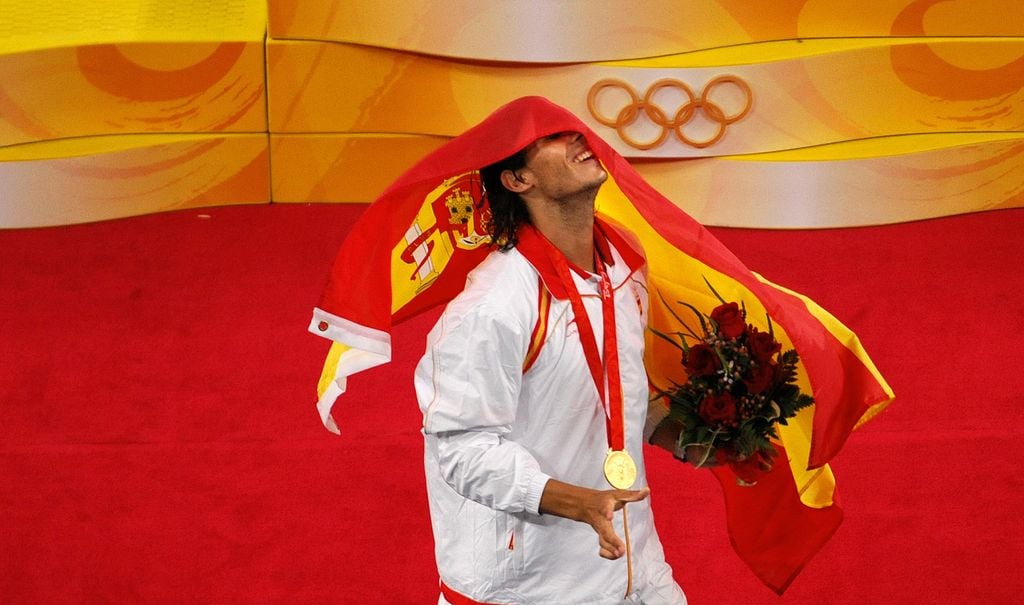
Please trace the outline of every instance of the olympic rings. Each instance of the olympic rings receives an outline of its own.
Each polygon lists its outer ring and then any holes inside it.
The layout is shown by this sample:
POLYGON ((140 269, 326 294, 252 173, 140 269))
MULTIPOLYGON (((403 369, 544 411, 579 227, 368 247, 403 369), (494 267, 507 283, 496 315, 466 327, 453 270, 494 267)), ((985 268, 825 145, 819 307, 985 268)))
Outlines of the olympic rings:
POLYGON ((614 128, 624 143, 640 150, 650 150, 664 143, 669 134, 674 133, 682 143, 700 149, 713 145, 723 137, 727 126, 745 117, 752 108, 753 97, 749 85, 737 76, 725 75, 711 79, 706 85, 698 98, 690 87, 682 81, 670 78, 661 79, 650 85, 642 99, 630 84, 618 79, 604 79, 594 84, 588 93, 587 104, 591 115, 601 124, 614 128), (743 107, 733 115, 727 115, 723 108, 709 99, 714 88, 731 83, 742 91, 745 101, 743 107), (629 95, 630 102, 622 108, 614 118, 608 118, 599 112, 596 105, 597 96, 607 88, 621 89, 629 95), (697 114, 699 110, 706 118, 717 124, 717 129, 711 137, 704 140, 694 140, 686 135, 684 128, 697 114), (675 112, 670 120, 665 110, 653 102, 654 95, 662 89, 672 89, 682 92, 687 99, 675 112), (662 130, 654 139, 647 141, 637 141, 626 133, 626 128, 635 123, 642 114, 662 130))

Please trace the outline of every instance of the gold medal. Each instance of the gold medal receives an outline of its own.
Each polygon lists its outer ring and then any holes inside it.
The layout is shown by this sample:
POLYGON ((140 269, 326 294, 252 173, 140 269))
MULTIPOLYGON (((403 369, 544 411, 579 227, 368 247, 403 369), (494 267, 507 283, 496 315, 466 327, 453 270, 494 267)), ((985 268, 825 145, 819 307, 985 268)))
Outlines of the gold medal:
POLYGON ((627 451, 623 450, 610 450, 604 463, 604 474, 609 484, 616 489, 630 489, 635 483, 637 476, 637 469, 635 463, 627 451))

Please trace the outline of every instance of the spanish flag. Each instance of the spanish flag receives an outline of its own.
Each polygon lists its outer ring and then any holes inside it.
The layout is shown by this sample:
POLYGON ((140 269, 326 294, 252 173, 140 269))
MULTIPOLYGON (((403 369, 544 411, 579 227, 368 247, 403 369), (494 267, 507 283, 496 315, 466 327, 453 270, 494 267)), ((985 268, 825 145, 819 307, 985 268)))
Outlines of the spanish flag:
MULTIPOLYGON (((596 199, 597 214, 632 231, 641 240, 648 259, 651 327, 662 332, 678 331, 671 307, 681 300, 707 313, 719 303, 708 283, 726 300, 743 301, 751 324, 770 315, 776 338, 787 348, 796 348, 801 358, 799 384, 816 402, 780 429, 779 455, 772 471, 752 486, 740 487, 728 466, 713 470, 723 486, 730 537, 736 551, 765 584, 780 594, 843 521, 829 462, 839 451, 851 432, 890 403, 894 395, 850 330, 810 300, 752 272, 702 226, 645 182, 628 162, 570 112, 540 97, 523 97, 500 108, 475 127, 423 158, 380 195, 361 217, 341 246, 309 330, 333 341, 320 381, 318 408, 326 428, 339 432, 330 412, 351 374, 391 361, 391 325, 452 299, 463 287, 466 276, 490 251, 485 226, 489 213, 476 170, 511 155, 541 137, 564 131, 580 131, 610 175, 596 199)), ((686 380, 676 348, 652 336, 647 343, 647 369, 652 386, 661 387, 686 380)))

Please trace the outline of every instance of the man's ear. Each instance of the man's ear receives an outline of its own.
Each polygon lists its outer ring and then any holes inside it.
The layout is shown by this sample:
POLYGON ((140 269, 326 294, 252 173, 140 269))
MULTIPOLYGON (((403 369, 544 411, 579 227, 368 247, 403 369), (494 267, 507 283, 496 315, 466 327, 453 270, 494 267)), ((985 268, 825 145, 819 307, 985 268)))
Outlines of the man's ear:
POLYGON ((533 187, 530 183, 515 172, 511 170, 503 170, 500 176, 502 184, 506 189, 515 193, 522 193, 533 187))

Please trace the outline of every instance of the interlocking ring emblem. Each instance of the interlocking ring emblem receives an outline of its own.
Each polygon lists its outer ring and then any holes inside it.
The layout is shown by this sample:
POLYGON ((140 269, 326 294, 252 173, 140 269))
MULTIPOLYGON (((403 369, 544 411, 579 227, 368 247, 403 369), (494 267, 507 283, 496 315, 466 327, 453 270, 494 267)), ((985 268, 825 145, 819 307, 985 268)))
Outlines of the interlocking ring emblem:
POLYGON ((650 150, 664 143, 672 132, 683 144, 702 149, 715 144, 724 136, 727 126, 744 118, 751 110, 753 98, 749 85, 737 76, 723 75, 708 81, 698 98, 686 83, 672 78, 660 79, 649 86, 642 99, 629 83, 618 79, 604 79, 594 84, 588 93, 587 102, 590 113, 599 123, 615 129, 622 141, 638 150, 650 150), (744 104, 739 111, 730 115, 718 104, 709 99, 715 87, 731 84, 739 88, 744 97, 744 104), (600 113, 597 107, 597 98, 602 91, 610 88, 624 90, 629 96, 630 102, 620 110, 613 119, 600 113), (709 139, 695 140, 684 133, 684 128, 699 112, 718 125, 715 132, 709 139), (626 129, 635 123, 642 114, 662 130, 657 137, 648 141, 638 141, 627 134, 626 129), (654 95, 665 88, 682 92, 687 98, 671 117, 665 110, 654 102, 654 95))

